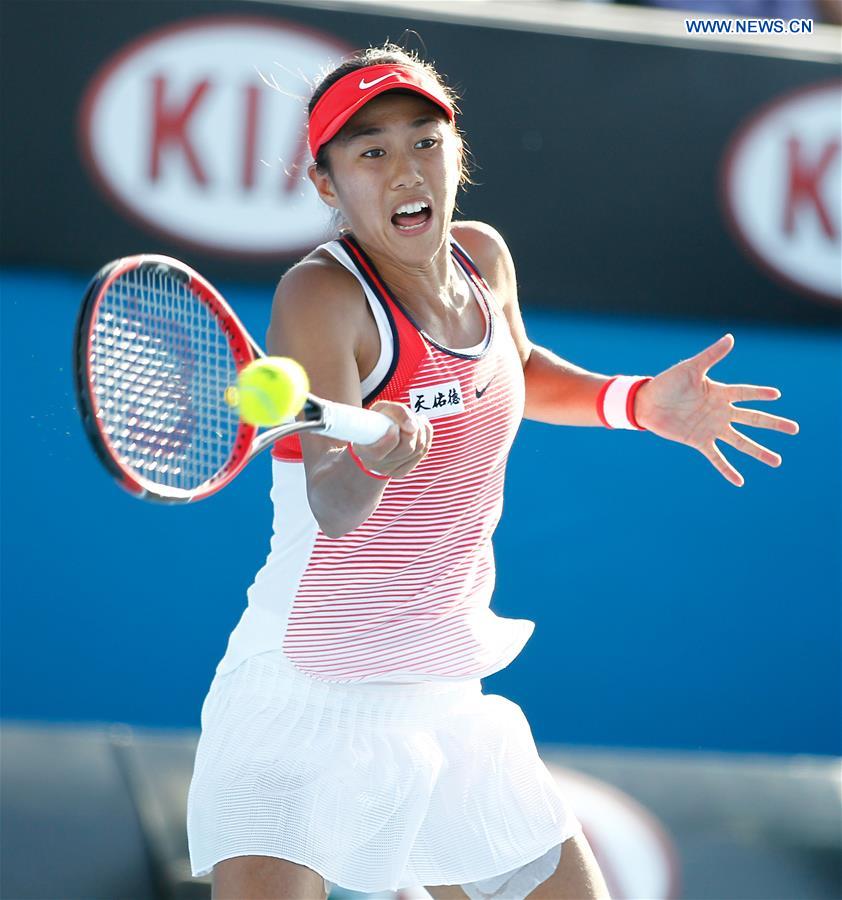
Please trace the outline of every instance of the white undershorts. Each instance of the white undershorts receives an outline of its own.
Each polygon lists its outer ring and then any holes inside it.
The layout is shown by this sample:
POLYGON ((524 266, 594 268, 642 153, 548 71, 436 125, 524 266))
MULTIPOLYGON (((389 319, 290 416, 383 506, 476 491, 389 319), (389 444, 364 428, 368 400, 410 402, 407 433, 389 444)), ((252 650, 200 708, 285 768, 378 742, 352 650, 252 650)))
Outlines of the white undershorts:
MULTIPOLYGON (((555 871, 560 860, 562 845, 560 844, 549 850, 537 859, 501 875, 480 881, 461 885, 462 889, 470 900, 524 900, 539 885, 549 878, 555 871)), ((325 888, 328 895, 334 886, 325 879, 325 888)))
POLYGON ((561 852, 560 843, 537 859, 502 875, 480 881, 462 885, 462 889, 470 900, 518 900, 523 900, 540 884, 549 878, 555 871, 559 863, 561 852))

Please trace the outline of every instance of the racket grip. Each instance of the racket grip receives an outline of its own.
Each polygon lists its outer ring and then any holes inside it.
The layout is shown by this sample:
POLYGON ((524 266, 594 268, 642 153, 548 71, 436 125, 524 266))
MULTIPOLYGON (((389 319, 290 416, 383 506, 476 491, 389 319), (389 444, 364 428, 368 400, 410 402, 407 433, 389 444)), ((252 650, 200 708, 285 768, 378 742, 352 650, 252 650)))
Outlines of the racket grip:
POLYGON ((319 433, 341 440, 363 444, 373 443, 385 434, 393 423, 391 419, 380 413, 345 404, 323 401, 323 426, 319 429, 319 433))

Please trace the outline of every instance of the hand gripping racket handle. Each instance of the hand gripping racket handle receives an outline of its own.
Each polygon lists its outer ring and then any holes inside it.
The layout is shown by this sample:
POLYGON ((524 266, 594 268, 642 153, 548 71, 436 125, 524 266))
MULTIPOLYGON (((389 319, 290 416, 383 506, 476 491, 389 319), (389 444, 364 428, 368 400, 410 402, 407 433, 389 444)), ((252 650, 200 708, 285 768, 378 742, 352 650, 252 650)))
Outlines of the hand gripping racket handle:
POLYGON ((322 400, 322 426, 318 429, 318 433, 341 440, 363 444, 370 444, 382 437, 393 423, 391 419, 381 413, 344 404, 322 400))

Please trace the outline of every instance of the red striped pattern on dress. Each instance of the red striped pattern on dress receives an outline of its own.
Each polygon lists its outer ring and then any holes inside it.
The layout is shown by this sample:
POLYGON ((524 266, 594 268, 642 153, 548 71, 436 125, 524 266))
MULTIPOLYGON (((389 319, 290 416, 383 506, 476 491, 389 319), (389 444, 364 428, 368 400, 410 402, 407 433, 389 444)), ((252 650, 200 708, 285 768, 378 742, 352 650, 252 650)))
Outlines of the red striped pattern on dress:
POLYGON ((298 669, 320 679, 338 681, 388 680, 389 675, 463 679, 490 669, 512 649, 511 620, 497 618, 489 609, 495 574, 491 539, 502 509, 504 476, 508 453, 522 417, 524 397, 522 366, 506 321, 493 299, 485 296, 493 324, 491 342, 481 356, 473 358, 455 355, 427 342, 427 354, 396 396, 386 388, 380 396, 410 404, 410 390, 459 381, 465 413, 433 418, 434 436, 430 453, 406 479, 389 481, 379 506, 364 524, 338 540, 318 534, 291 608, 283 648, 298 669))

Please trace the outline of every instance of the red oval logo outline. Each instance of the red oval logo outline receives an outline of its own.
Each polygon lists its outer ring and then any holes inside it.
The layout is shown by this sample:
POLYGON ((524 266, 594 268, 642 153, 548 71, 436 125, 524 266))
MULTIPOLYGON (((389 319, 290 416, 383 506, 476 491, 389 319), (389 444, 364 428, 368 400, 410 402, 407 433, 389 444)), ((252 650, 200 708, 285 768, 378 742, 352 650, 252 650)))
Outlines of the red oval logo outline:
POLYGON ((145 34, 125 45, 107 59, 97 70, 83 93, 77 118, 77 139, 83 164, 92 181, 110 204, 135 226, 191 250, 218 255, 230 259, 244 259, 263 260, 296 257, 313 249, 313 241, 296 244, 279 244, 273 248, 253 250, 232 247, 221 241, 217 243, 194 238, 159 220, 132 203, 118 191, 97 163, 92 124, 97 104, 103 90, 127 64, 152 45, 178 34, 229 26, 254 27, 281 32, 283 36, 300 35, 334 51, 340 59, 354 52, 354 48, 333 35, 298 23, 273 18, 244 15, 212 15, 197 17, 163 26, 145 34))
MULTIPOLYGON (((764 251, 747 231, 741 219, 744 214, 735 199, 734 178, 735 163, 744 151, 745 144, 766 122, 787 106, 796 105, 806 97, 827 92, 842 92, 842 80, 833 79, 795 89, 771 100, 754 112, 742 123, 729 141, 722 159, 719 182, 720 203, 728 229, 738 246, 760 270, 772 278, 776 282, 797 293, 835 306, 842 303, 842 284, 838 295, 799 279, 797 274, 786 268, 764 251)), ((838 164, 842 166, 842 148, 836 156, 838 164)), ((840 263, 842 263, 842 234, 840 234, 840 263)), ((842 220, 836 223, 837 229, 842 229, 842 220)))

